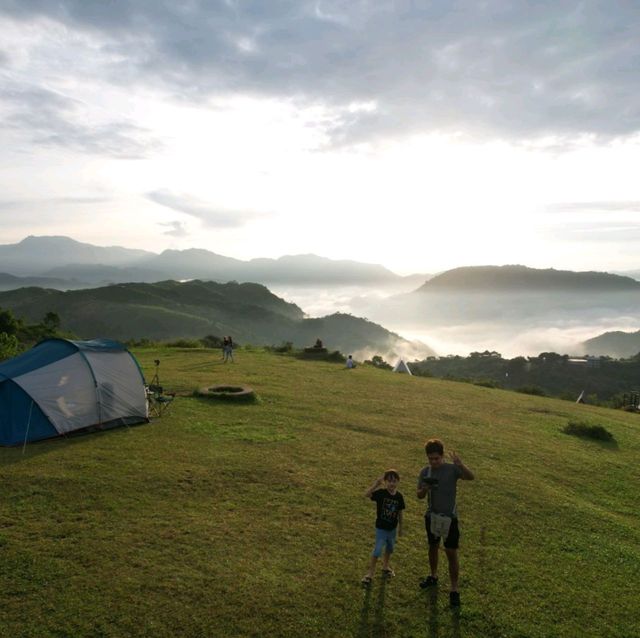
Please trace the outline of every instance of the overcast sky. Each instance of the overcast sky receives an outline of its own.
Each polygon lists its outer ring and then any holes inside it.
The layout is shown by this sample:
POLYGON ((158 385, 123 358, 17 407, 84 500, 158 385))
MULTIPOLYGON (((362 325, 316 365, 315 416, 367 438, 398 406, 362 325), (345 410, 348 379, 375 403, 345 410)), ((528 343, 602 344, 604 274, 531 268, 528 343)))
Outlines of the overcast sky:
POLYGON ((597 270, 639 269, 640 225, 640 4, 637 0, 597 2, 539 1, 440 1, 170 0, 0 0, 0 244, 14 243, 29 235, 67 235, 81 241, 151 250, 197 247, 242 259, 304 253, 382 263, 397 272, 433 272, 461 265, 520 263, 531 266, 597 270))

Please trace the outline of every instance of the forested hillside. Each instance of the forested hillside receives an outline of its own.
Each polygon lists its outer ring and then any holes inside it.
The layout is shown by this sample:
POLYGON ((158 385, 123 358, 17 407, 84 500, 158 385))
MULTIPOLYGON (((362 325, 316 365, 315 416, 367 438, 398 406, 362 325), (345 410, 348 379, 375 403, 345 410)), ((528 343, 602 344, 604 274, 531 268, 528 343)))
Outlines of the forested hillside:
POLYGON ((289 342, 298 347, 311 344, 320 336, 328 348, 346 352, 369 351, 388 353, 398 348, 407 349, 410 345, 406 340, 378 325, 363 319, 340 313, 320 318, 306 318, 299 307, 278 297, 259 284, 229 282, 224 284, 194 280, 189 282, 166 281, 153 284, 120 284, 99 288, 64 292, 39 288, 26 288, 0 293, 0 308, 8 308, 17 316, 30 321, 40 320, 47 312, 55 312, 60 318, 62 328, 84 338, 99 336, 122 340, 137 339, 163 340, 181 338, 199 338, 209 335, 232 335, 237 342, 268 345, 289 342))
POLYGON ((617 407, 622 404, 624 394, 640 389, 640 355, 626 360, 613 360, 607 357, 583 359, 573 359, 568 356, 552 352, 545 352, 536 357, 518 357, 511 359, 503 359, 498 352, 476 352, 467 357, 454 356, 444 357, 430 357, 426 360, 412 363, 410 367, 414 374, 469 381, 534 394, 546 395, 575 401, 582 394, 585 401, 617 407))

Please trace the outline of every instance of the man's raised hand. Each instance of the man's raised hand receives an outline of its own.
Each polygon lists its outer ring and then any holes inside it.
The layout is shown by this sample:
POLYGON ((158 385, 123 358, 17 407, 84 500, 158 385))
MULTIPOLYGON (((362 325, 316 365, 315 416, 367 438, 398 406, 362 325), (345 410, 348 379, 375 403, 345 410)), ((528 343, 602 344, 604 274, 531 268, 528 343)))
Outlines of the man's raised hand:
POLYGON ((462 465, 462 461, 455 451, 450 452, 450 458, 452 462, 456 465, 460 466, 462 465))

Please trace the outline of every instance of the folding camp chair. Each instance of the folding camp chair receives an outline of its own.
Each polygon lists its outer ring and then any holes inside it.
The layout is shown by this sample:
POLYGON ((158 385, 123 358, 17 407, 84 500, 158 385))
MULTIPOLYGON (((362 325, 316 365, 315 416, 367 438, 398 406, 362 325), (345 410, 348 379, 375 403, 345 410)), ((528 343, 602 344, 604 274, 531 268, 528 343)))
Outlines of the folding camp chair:
POLYGON ((147 387, 147 400, 150 416, 162 417, 169 409, 175 397, 175 393, 164 393, 163 386, 152 384, 147 387))

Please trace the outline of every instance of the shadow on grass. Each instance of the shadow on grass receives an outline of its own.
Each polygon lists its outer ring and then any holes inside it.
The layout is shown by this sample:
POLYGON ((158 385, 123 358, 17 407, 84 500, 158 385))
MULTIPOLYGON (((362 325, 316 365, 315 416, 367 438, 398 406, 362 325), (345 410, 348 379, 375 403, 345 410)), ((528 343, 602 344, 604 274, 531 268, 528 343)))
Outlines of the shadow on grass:
POLYGON ((28 442, 25 446, 21 444, 16 446, 8 447, 0 447, 0 465, 5 466, 23 462, 29 459, 45 454, 58 452, 71 446, 81 445, 98 437, 127 435, 130 429, 141 426, 150 426, 153 422, 143 422, 135 424, 123 425, 102 430, 82 430, 35 442, 28 442))
POLYGON ((614 451, 618 451, 619 447, 618 442, 614 439, 606 441, 592 438, 585 436, 577 435, 570 433, 561 430, 562 433, 572 437, 588 445, 594 446, 603 449, 614 451))
MULTIPOLYGON (((482 604, 484 622, 487 629, 486 635, 491 636, 496 636, 503 635, 503 630, 495 621, 490 611, 489 592, 486 576, 491 573, 487 558, 487 528, 483 525, 480 531, 478 555, 478 564, 477 571, 480 576, 478 582, 477 592, 482 604)), ((459 623, 459 618, 454 617, 454 623, 459 623)), ((454 633, 455 636, 459 636, 459 633, 454 633)))
POLYGON ((259 405, 261 401, 259 397, 255 394, 252 399, 244 400, 227 400, 214 397, 202 396, 191 394, 189 398, 203 405, 214 406, 221 406, 227 409, 237 409, 250 407, 259 405))
POLYGON ((594 424, 584 421, 578 421, 570 420, 567 424, 561 431, 565 434, 576 437, 583 440, 598 444, 600 447, 604 447, 610 449, 618 449, 618 445, 613 434, 603 426, 599 424, 594 424))
POLYGON ((213 366, 221 366, 226 364, 221 358, 217 360, 213 360, 190 365, 177 368, 178 371, 183 372, 197 371, 201 370, 205 370, 213 366))
POLYGON ((460 633, 460 608, 452 610, 452 634, 451 634, 453 638, 460 638, 461 634, 460 633))
POLYGON ((437 587, 433 587, 427 591, 427 607, 428 611, 427 628, 427 634, 428 638, 437 638, 438 636, 439 622, 438 613, 438 594, 437 587))
POLYGON ((383 578, 381 581, 376 600, 374 604, 373 615, 372 621, 370 623, 371 607, 371 586, 364 588, 364 596, 357 636, 359 638, 366 638, 372 635, 377 636, 381 636, 386 635, 384 627, 384 609, 387 579, 383 578))
MULTIPOLYGON (((440 621, 438 603, 438 588, 434 587, 427 590, 427 611, 428 615, 426 627, 426 636, 429 638, 438 638, 440 634, 440 621)), ((445 631, 445 635, 455 638, 460 638, 460 608, 451 608, 451 627, 450 631, 445 631)), ((446 615, 444 620, 446 621, 448 615, 446 615)))

